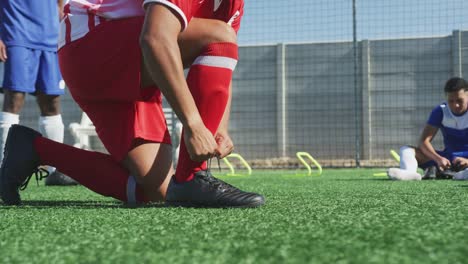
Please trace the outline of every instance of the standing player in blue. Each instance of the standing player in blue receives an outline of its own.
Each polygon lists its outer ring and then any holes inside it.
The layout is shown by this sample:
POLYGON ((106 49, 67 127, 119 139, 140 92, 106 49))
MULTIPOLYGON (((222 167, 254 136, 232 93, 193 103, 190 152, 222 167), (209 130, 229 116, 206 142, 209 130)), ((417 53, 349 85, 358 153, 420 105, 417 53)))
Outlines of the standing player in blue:
POLYGON ((439 105, 433 109, 422 133, 419 147, 403 146, 400 150, 400 168, 389 168, 388 175, 391 180, 420 180, 426 178, 434 178, 436 174, 443 175, 445 171, 459 172, 451 176, 455 179, 468 179, 466 175, 468 171, 463 171, 468 168, 468 82, 462 78, 454 77, 447 81, 444 89, 447 101, 439 105), (441 130, 445 149, 441 151, 436 151, 431 143, 432 140, 439 130, 441 130), (424 177, 417 172, 418 164, 420 168, 427 170, 424 177))
MULTIPOLYGON (((1 0, 0 5, 0 60, 5 63, 5 68, 3 84, 4 99, 2 111, 0 115, 0 160, 3 160, 3 152, 8 132, 11 126, 19 123, 19 115, 25 101, 26 92, 36 95, 41 115, 38 120, 39 130, 47 137, 58 142, 63 142, 64 132, 64 126, 60 112, 60 95, 64 94, 64 87, 60 88, 61 76, 59 68, 57 53, 59 26, 59 17, 62 4, 62 0, 48 0, 44 1, 32 0, 1 0)), ((62 174, 53 167, 49 167, 49 176, 46 180, 46 185, 64 185, 77 184, 74 180, 62 174)))

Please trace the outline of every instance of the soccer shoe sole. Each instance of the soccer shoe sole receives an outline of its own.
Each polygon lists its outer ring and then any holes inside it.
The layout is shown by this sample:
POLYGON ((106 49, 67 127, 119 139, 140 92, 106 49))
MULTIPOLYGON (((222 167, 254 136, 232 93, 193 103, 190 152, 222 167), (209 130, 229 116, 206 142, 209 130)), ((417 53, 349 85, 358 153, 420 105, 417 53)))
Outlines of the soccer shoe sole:
POLYGON ((197 203, 189 202, 182 202, 172 201, 170 202, 166 201, 165 204, 166 207, 175 207, 196 208, 226 208, 224 209, 233 208, 256 208, 261 206, 265 204, 265 200, 263 199, 258 199, 258 201, 254 201, 250 203, 242 205, 231 206, 227 205, 209 205, 197 203))
POLYGON ((1 170, 0 172, 0 197, 5 204, 8 205, 17 205, 21 204, 21 200, 20 198, 19 191, 11 191, 11 186, 8 182, 8 179, 5 179, 4 174, 1 170))

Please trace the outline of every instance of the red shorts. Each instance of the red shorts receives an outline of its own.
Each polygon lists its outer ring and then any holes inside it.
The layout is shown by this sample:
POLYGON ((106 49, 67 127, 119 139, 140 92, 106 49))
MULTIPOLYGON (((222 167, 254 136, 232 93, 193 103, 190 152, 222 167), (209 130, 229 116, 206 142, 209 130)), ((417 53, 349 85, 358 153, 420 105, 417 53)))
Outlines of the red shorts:
POLYGON ((66 45, 59 50, 59 62, 63 77, 74 99, 92 121, 99 137, 108 151, 117 161, 121 161, 130 150, 134 139, 139 138, 155 142, 170 144, 170 137, 162 107, 161 91, 155 86, 140 89, 141 55, 139 43, 139 35, 142 27, 143 17, 132 18, 109 21, 98 25, 85 36, 66 45))

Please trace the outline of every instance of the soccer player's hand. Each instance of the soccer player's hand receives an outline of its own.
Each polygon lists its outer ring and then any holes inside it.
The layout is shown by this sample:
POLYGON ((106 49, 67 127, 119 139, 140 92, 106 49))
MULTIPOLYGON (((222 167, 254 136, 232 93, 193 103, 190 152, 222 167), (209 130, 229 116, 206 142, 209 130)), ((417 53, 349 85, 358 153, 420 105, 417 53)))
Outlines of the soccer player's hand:
POLYGON ((7 56, 6 47, 2 40, 0 40, 0 61, 5 62, 7 60, 7 56))
POLYGON ((464 169, 468 167, 468 159, 460 157, 457 157, 453 159, 452 163, 456 165, 457 166, 459 167, 457 168, 464 169))
POLYGON ((449 160, 443 157, 440 157, 436 160, 435 160, 437 164, 440 171, 443 171, 450 168, 451 166, 451 164, 449 160))
POLYGON ((215 139, 217 143, 217 157, 221 159, 225 157, 231 153, 234 149, 233 141, 232 140, 227 132, 228 131, 218 131, 215 135, 215 139))
POLYGON ((216 155, 217 144, 211 132, 201 123, 190 128, 185 128, 183 133, 184 139, 190 158, 194 161, 201 162, 207 160, 212 157, 216 155))

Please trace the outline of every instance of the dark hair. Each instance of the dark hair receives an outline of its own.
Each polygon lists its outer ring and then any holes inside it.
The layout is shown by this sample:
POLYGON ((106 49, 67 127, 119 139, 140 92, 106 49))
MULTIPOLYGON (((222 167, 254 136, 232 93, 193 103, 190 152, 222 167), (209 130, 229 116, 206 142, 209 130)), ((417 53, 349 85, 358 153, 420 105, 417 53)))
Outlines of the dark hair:
POLYGON ((446 82, 444 89, 445 93, 457 92, 463 89, 464 91, 468 90, 468 82, 462 78, 458 77, 453 77, 446 82))

